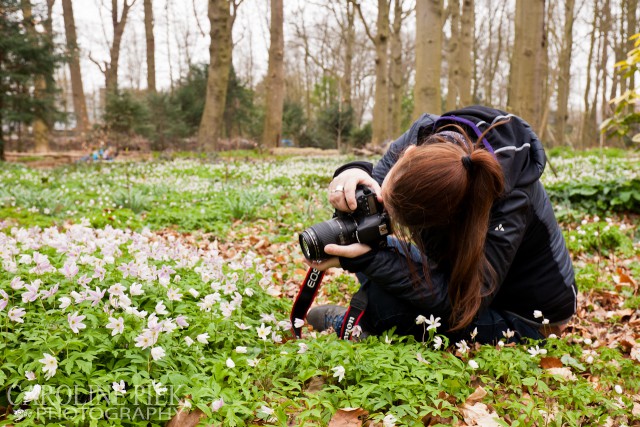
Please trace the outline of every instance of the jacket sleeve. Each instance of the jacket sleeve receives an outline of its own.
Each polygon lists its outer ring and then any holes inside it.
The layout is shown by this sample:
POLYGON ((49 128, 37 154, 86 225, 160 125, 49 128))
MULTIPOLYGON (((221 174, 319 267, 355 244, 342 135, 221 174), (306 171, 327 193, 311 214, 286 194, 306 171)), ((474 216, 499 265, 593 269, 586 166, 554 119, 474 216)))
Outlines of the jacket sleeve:
POLYGON ((393 248, 385 248, 380 250, 375 250, 356 258, 350 258, 340 257, 341 268, 353 272, 360 272, 364 274, 372 281, 381 286, 390 293, 395 295, 418 308, 444 318, 448 318, 450 311, 446 274, 437 268, 430 268, 429 273, 429 280, 426 279, 421 265, 416 265, 415 273, 417 276, 419 285, 416 286, 406 259, 393 248))
POLYGON ((495 203, 492 209, 487 237, 485 244, 485 254, 488 261, 495 271, 495 286, 483 301, 483 305, 488 306, 499 290, 506 277, 523 240, 530 220, 531 211, 530 206, 530 199, 527 193, 516 187, 509 195, 495 203))

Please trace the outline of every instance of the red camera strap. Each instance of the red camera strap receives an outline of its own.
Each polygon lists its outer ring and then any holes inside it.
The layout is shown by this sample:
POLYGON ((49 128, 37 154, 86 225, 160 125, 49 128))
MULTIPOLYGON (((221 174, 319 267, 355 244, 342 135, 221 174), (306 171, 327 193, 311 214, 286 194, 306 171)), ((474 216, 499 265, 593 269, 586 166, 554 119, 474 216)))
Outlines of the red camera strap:
MULTIPOLYGON (((310 307, 316 296, 324 276, 324 272, 311 267, 308 271, 293 305, 290 317, 292 331, 296 339, 301 337, 301 327, 296 327, 296 319, 304 320, 310 307)), ((367 298, 365 293, 361 288, 352 298, 349 309, 347 310, 341 331, 336 331, 339 337, 343 339, 351 339, 355 327, 359 322, 366 308, 367 302, 367 298)))
POLYGON ((347 340, 358 337, 362 331, 356 332, 356 327, 360 321, 366 309, 367 303, 367 295, 362 288, 355 294, 354 294, 350 302, 350 306, 347 311, 344 318, 341 330, 338 334, 340 338, 347 340))
POLYGON ((311 267, 307 272, 306 276, 301 286, 293 305, 290 317, 292 330, 296 338, 301 338, 301 327, 295 327, 296 319, 304 320, 310 307, 314 300, 320 287, 324 274, 324 272, 311 267))

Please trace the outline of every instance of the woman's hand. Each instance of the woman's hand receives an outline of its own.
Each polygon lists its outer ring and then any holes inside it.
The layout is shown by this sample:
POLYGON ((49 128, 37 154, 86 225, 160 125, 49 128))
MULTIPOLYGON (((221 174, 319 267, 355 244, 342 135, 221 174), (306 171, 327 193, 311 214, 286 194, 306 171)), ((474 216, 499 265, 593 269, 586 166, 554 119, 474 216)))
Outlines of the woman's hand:
POLYGON ((368 173, 361 169, 357 168, 348 169, 341 173, 332 180, 329 186, 329 201, 333 207, 342 212, 353 212, 357 207, 355 192, 357 185, 362 184, 371 188, 376 194, 378 201, 382 202, 380 185, 368 173))
POLYGON ((333 267, 341 267, 338 257, 354 258, 358 256, 362 255, 372 250, 370 246, 359 243, 355 243, 350 245, 345 245, 329 244, 324 247, 325 252, 330 255, 334 255, 334 257, 325 260, 312 262, 305 259, 305 263, 310 267, 314 268, 320 271, 324 271, 333 267))

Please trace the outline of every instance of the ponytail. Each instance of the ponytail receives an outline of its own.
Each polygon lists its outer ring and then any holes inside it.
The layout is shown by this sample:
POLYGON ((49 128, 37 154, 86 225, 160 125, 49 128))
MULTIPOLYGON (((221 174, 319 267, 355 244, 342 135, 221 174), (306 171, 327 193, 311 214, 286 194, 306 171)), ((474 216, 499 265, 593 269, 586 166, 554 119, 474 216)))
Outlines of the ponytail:
MULTIPOLYGON (((448 237, 440 249, 442 253, 438 255, 450 269, 448 292, 452 307, 450 322, 451 330, 458 330, 470 324, 478 311, 483 297, 483 284, 488 280, 490 288, 495 286, 495 273, 486 258, 484 249, 492 204, 504 190, 504 177, 500 165, 493 155, 477 144, 472 144, 463 132, 466 144, 462 144, 448 136, 432 135, 424 144, 413 149, 409 155, 402 156, 390 172, 384 186, 385 206, 398 226, 400 236, 409 236, 424 253, 425 246, 419 236, 432 230, 443 230, 448 237)), ((425 275, 428 279, 428 264, 424 263, 425 275)))
POLYGON ((466 194, 461 203, 458 227, 452 227, 449 234, 448 255, 452 261, 452 268, 449 286, 449 294, 452 304, 452 330, 459 329, 471 323, 480 306, 483 295, 483 283, 488 280, 494 286, 495 273, 486 258, 484 250, 491 208, 494 202, 502 192, 504 187, 501 167, 493 155, 483 149, 474 149, 469 156, 462 156, 460 164, 469 177, 466 194))

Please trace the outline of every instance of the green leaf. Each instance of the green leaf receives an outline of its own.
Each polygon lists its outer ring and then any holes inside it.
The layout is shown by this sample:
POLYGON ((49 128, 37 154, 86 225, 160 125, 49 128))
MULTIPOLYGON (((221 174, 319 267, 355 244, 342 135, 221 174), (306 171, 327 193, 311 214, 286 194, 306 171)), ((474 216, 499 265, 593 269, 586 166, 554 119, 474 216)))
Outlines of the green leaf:
POLYGON ((573 367, 581 371, 585 371, 585 366, 572 357, 568 354, 564 354, 561 358, 561 362, 565 365, 568 365, 573 367))
POLYGON ((92 366, 92 362, 84 360, 78 359, 75 362, 78 366, 84 373, 89 374, 91 373, 92 366))
POLYGON ((618 198, 622 201, 626 203, 627 202, 631 199, 632 193, 631 191, 623 191, 625 192, 621 192, 618 194, 618 198))

